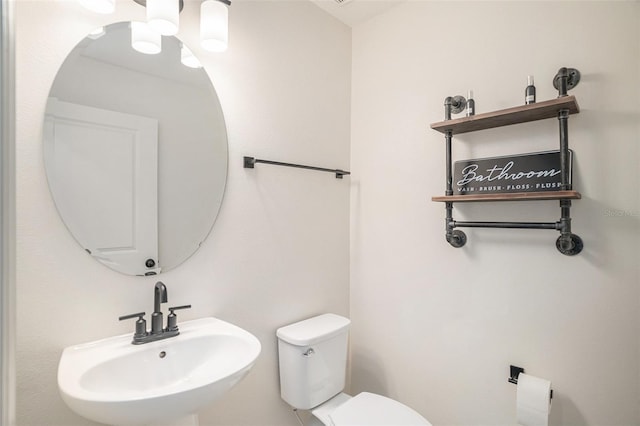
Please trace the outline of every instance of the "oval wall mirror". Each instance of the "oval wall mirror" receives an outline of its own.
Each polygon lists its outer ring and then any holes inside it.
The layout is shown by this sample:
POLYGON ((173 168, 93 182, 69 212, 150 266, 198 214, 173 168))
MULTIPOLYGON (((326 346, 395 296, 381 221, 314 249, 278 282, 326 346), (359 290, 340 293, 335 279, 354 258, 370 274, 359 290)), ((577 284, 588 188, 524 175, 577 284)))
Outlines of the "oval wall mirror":
POLYGON ((86 252, 108 267, 128 275, 153 275, 175 268, 194 253, 210 232, 222 202, 227 172, 227 136, 222 109, 214 88, 204 69, 185 66, 181 60, 182 43, 175 37, 162 37, 162 49, 160 54, 142 54, 131 47, 131 22, 122 22, 110 25, 82 40, 69 54, 57 74, 49 94, 44 125, 44 162, 50 189, 58 211, 70 232, 86 252))

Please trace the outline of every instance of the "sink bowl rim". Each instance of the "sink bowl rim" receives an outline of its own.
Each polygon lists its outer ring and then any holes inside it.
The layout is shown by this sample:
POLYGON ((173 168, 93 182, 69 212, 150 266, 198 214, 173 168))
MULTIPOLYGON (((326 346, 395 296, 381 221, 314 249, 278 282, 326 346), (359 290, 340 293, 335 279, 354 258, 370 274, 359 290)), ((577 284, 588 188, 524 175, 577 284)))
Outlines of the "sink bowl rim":
POLYGON ((73 400, 100 403, 131 403, 159 399, 182 393, 194 392, 238 375, 242 377, 253 365, 261 352, 261 345, 258 339, 246 330, 225 321, 212 317, 192 320, 179 323, 180 335, 170 338, 139 345, 132 345, 132 333, 115 336, 86 343, 70 346, 64 349, 59 361, 57 380, 59 390, 65 400, 69 399, 73 400), (162 387, 156 390, 150 389, 146 394, 137 396, 131 394, 108 391, 104 392, 88 389, 81 384, 82 376, 92 369, 104 363, 117 358, 141 352, 160 351, 169 347, 172 343, 183 342, 212 334, 231 336, 239 339, 248 344, 251 353, 244 362, 228 374, 219 377, 213 381, 195 381, 188 384, 162 387), (86 353, 94 353, 93 357, 87 356, 86 353), (67 364, 73 361, 73 366, 67 364))

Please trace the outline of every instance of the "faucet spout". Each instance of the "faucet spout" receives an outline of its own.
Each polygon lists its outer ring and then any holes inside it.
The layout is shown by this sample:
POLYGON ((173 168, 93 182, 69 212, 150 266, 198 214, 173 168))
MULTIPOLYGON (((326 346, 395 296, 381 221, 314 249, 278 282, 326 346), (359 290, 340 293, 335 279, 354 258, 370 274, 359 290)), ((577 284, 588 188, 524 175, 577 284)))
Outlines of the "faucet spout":
POLYGON ((165 285, 161 282, 157 282, 155 286, 154 293, 154 313, 161 312, 161 303, 166 303, 168 299, 167 296, 167 290, 165 285))
POLYGON ((167 290, 165 285, 161 282, 157 282, 154 289, 154 312, 152 313, 151 330, 151 335, 159 335, 164 333, 163 324, 163 315, 161 309, 161 303, 167 303, 167 290))

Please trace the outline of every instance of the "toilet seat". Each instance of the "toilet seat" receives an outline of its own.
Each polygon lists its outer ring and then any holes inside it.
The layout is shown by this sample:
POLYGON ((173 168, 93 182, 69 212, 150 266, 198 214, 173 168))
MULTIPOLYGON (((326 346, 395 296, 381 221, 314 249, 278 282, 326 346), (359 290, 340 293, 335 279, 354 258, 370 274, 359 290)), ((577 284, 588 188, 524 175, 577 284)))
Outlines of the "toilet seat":
POLYGON ((366 392, 362 392, 340 405, 328 415, 334 426, 416 426, 420 425, 425 426, 432 426, 427 420, 411 408, 395 400, 379 395, 366 392))

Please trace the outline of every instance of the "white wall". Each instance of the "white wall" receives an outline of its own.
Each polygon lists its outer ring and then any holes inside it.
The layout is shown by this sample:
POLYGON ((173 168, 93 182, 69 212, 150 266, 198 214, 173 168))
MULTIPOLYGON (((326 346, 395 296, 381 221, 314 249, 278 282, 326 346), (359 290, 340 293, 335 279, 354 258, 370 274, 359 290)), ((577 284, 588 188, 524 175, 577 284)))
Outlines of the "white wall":
MULTIPOLYGON (((551 420, 553 425, 639 425, 639 264, 640 208, 638 186, 640 120, 639 87, 640 4, 636 2, 438 2, 417 1, 405 3, 353 29, 352 134, 351 258, 352 390, 370 390, 388 394, 416 408, 436 425, 504 425, 515 423, 515 386, 506 382, 510 364, 522 366, 528 373, 552 380, 555 392, 551 420), (468 244, 455 250, 444 239, 444 204, 429 201, 431 196, 445 194, 444 137, 428 126, 443 119, 443 98, 474 89, 479 113, 523 104, 527 74, 536 76, 539 101, 556 97, 552 77, 562 65, 579 69, 583 80, 574 91, 582 111, 569 119, 570 145, 575 152, 574 186, 584 197, 572 203, 573 231, 584 239, 585 251, 574 257, 565 257, 555 249, 556 232, 523 230, 467 230, 468 244)), ((557 119, 462 135, 454 138, 454 158, 469 158, 558 149, 557 119)), ((560 213, 556 202, 455 205, 454 218, 461 220, 508 220, 557 221, 560 213)))
MULTIPOLYGON (((173 303, 192 303, 194 308, 181 314, 183 320, 213 315, 247 328, 261 340, 264 351, 253 371, 236 389, 201 413, 203 425, 297 424, 278 394, 275 328, 325 310, 347 315, 352 314, 353 388, 388 394, 414 407, 436 424, 512 424, 515 417, 515 387, 506 382, 509 364, 521 365, 529 372, 553 380, 555 393, 551 424, 627 425, 640 423, 638 408, 639 349, 639 276, 636 238, 639 233, 638 148, 640 107, 637 102, 640 46, 638 2, 496 2, 408 2, 354 29, 352 87, 350 30, 305 1, 239 1, 232 4, 230 50, 222 55, 206 54, 197 48, 197 10, 187 0, 180 37, 201 57, 221 99, 229 133, 230 155, 229 180, 222 210, 212 233, 199 252, 180 267, 162 276, 173 303), (585 240, 585 250, 573 259, 560 255, 553 246, 557 234, 550 231, 467 230, 468 246, 455 250, 443 240, 444 207, 429 198, 444 191, 444 142, 428 125, 443 119, 443 97, 475 89, 478 113, 521 104, 527 73, 536 75, 539 100, 556 97, 550 80, 561 65, 579 68, 584 79, 574 91, 583 111, 569 119, 570 143, 576 154, 575 186, 584 196, 573 204, 574 231, 585 240), (341 181, 324 174, 265 166, 250 170, 241 169, 241 156, 246 155, 349 169, 350 112, 352 116, 351 178, 341 181), (348 200, 351 185, 351 291, 349 295, 348 200)), ((67 345, 131 331, 131 324, 117 323, 117 315, 150 308, 153 278, 126 277, 102 267, 81 251, 57 215, 47 187, 42 160, 41 132, 45 101, 55 73, 69 51, 93 26, 142 17, 142 9, 128 0, 119 1, 116 16, 102 17, 84 11, 73 2, 17 1, 17 151, 18 425, 89 425, 65 407, 57 393, 55 375, 60 352, 67 345)), ((456 137, 455 157, 465 158, 552 149, 558 144, 555 119, 456 137)), ((472 220, 557 220, 559 212, 555 202, 455 206, 456 218, 472 220)))
MULTIPOLYGON (((269 2, 239 1, 232 5, 230 16, 230 49, 224 54, 207 54, 197 47, 198 1, 185 1, 180 36, 200 57, 221 99, 229 136, 229 173, 225 199, 212 233, 193 258, 159 278, 168 286, 170 304, 192 303, 192 310, 180 312, 182 321, 212 315, 236 324, 257 335, 264 349, 251 374, 229 394, 200 413, 202 425, 296 425, 296 419, 279 396, 275 328, 326 311, 348 315, 349 179, 337 180, 330 174, 265 166, 251 170, 242 168, 242 155, 349 169, 351 30, 307 1, 269 2)), ((56 372, 61 350, 68 345, 133 331, 133 324, 117 322, 118 315, 151 309, 153 286, 157 278, 128 277, 109 270, 86 255, 68 233, 57 214, 47 186, 42 159, 42 124, 46 98, 58 68, 76 43, 97 25, 143 17, 143 9, 129 0, 118 1, 116 15, 104 17, 85 11, 74 1, 21 1, 17 2, 17 266, 18 311, 17 350, 17 412, 19 425, 87 425, 92 423, 75 415, 64 404, 57 393, 56 372)))

